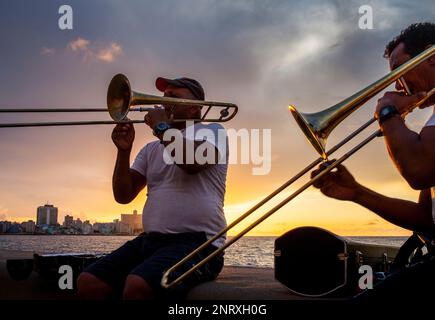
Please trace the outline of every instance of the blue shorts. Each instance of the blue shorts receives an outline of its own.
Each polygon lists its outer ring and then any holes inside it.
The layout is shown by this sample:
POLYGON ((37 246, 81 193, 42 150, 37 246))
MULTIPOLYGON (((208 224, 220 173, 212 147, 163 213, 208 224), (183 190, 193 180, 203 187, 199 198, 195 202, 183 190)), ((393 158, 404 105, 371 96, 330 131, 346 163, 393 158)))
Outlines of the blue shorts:
MULTIPOLYGON (((163 273, 172 266, 207 240, 205 232, 166 234, 152 232, 150 233, 143 233, 134 239, 127 242, 119 248, 106 256, 97 261, 83 271, 92 274, 107 284, 114 290, 115 294, 121 294, 124 287, 127 276, 131 274, 142 277, 150 286, 157 296, 164 295, 168 297, 173 296, 177 298, 185 296, 192 287, 202 282, 214 280, 223 268, 224 259, 222 253, 212 259, 193 274, 182 282, 169 290, 163 290, 160 284, 163 273)), ((192 265, 197 263, 217 248, 211 245, 199 253, 183 266, 172 274, 170 280, 174 279, 190 268, 192 265)))

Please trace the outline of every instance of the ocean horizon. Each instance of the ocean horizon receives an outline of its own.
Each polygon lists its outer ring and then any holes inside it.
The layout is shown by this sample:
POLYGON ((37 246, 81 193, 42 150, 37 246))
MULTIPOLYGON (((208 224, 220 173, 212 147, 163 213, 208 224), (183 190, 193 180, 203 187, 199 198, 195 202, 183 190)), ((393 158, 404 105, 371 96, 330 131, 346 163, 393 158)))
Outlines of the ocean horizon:
MULTIPOLYGON (((127 241, 132 239, 136 236, 108 235, 26 235, 25 234, 15 235, 7 234, 5 235, 0 235, 0 250, 6 250, 29 251, 40 253, 85 253, 94 254, 109 253, 122 245, 127 241), (103 237, 105 241, 101 241, 103 237)), ((274 245, 274 240, 279 236, 245 236, 225 250, 225 266, 232 266, 273 268, 274 256, 273 257, 274 245)), ((400 247, 406 240, 408 236, 341 236, 344 238, 354 241, 380 245, 400 247)))

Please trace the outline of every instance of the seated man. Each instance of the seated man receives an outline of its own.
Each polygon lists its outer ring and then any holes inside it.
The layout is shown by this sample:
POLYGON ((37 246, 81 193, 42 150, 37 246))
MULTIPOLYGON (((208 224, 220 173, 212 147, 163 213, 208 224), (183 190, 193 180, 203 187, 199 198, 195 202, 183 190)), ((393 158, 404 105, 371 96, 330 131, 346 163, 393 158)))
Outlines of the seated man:
MULTIPOLYGON (((401 80, 397 82, 396 86, 399 92, 388 92, 378 102, 375 115, 380 124, 390 156, 400 173, 413 189, 421 190, 432 189, 432 197, 434 197, 435 175, 435 106, 432 115, 419 134, 407 128, 404 118, 399 115, 406 113, 411 106, 425 96, 426 93, 435 87, 435 56, 432 56, 403 76, 401 80)), ((435 44, 435 23, 420 23, 411 25, 387 45, 384 56, 388 58, 391 70, 393 70, 399 66, 435 44)), ((435 104, 435 95, 433 95, 419 108, 425 108, 435 104)))
MULTIPOLYGON (((82 298, 103 299, 117 293, 122 293, 124 299, 147 299, 170 293, 179 297, 184 295, 196 284, 216 278, 223 266, 223 254, 218 255, 196 271, 196 273, 168 292, 161 287, 160 282, 164 272, 208 239, 215 235, 226 226, 223 207, 227 169, 227 158, 221 159, 227 155, 226 142, 217 141, 218 131, 224 128, 216 123, 207 125, 190 122, 192 128, 186 127, 188 119, 198 119, 201 115, 201 106, 166 106, 162 109, 157 109, 148 113, 145 117, 145 121, 158 139, 147 144, 143 147, 130 168, 130 155, 135 134, 133 124, 119 124, 113 129, 112 138, 118 150, 117 158, 113 176, 113 190, 116 201, 125 204, 130 202, 147 186, 147 198, 143 211, 143 233, 92 265, 78 277, 78 293, 82 298), (188 150, 193 153, 200 147, 207 153, 210 148, 203 148, 206 144, 215 152, 211 161, 185 161, 189 157, 188 150), (175 152, 184 152, 181 156, 165 149, 173 142, 166 135, 172 131, 173 136, 181 136, 182 148, 174 148, 175 152), (189 137, 187 133, 191 128, 195 133, 200 129, 209 133, 206 140, 197 136, 189 137), (171 122, 172 118, 187 120, 181 122, 171 122)), ((204 100, 204 92, 202 86, 195 80, 187 78, 172 79, 158 78, 156 82, 156 88, 163 92, 165 97, 204 100)), ((172 276, 178 276, 225 242, 225 234, 194 259, 172 276)))
MULTIPOLYGON (((431 57, 408 73, 397 83, 397 88, 401 90, 406 89, 409 95, 399 92, 388 92, 378 102, 375 115, 383 133, 389 154, 399 171, 412 188, 421 190, 418 202, 396 199, 381 195, 359 184, 344 166, 339 165, 336 171, 330 172, 314 184, 325 195, 336 199, 352 201, 367 208, 393 224, 423 234, 433 241, 435 234, 435 116, 434 113, 419 134, 408 128, 402 115, 406 113, 412 105, 424 97, 426 92, 435 87, 435 57, 431 57)), ((435 43, 435 25, 430 23, 409 25, 400 35, 387 45, 385 55, 389 60, 391 69, 394 69, 431 46, 435 43)), ((435 257, 430 257, 425 263, 400 271, 388 279, 374 291, 377 297, 383 296, 390 297, 397 295, 402 298, 408 294, 415 295, 418 290, 435 286, 435 257)), ((426 107, 435 104, 433 95, 422 107, 426 107)), ((316 175, 324 166, 320 169, 313 171, 312 176, 316 175)))

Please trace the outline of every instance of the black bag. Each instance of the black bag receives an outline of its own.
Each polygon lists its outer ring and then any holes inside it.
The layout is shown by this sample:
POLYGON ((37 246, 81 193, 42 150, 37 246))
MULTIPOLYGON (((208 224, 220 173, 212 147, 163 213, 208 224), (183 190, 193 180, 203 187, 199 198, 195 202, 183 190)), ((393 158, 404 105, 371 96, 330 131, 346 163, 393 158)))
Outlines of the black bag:
POLYGON ((360 291, 358 281, 363 274, 359 274, 359 268, 364 265, 368 265, 372 267, 375 282, 385 277, 389 270, 398 251, 397 247, 360 243, 348 240, 324 229, 313 227, 300 227, 286 233, 275 240, 274 262, 275 266, 275 278, 289 288, 292 292, 300 295, 312 297, 331 296, 351 296, 360 291))

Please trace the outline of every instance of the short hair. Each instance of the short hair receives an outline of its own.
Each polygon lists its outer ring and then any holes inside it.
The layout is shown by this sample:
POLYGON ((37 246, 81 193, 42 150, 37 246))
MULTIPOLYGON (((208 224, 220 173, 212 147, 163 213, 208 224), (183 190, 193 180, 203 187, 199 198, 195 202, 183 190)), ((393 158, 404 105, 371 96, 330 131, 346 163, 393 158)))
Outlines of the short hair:
POLYGON ((416 23, 412 24, 405 29, 397 36, 391 41, 387 44, 384 53, 384 57, 388 59, 393 51, 400 43, 404 44, 406 53, 413 57, 424 51, 427 46, 435 44, 435 23, 424 22, 422 23, 416 23))

